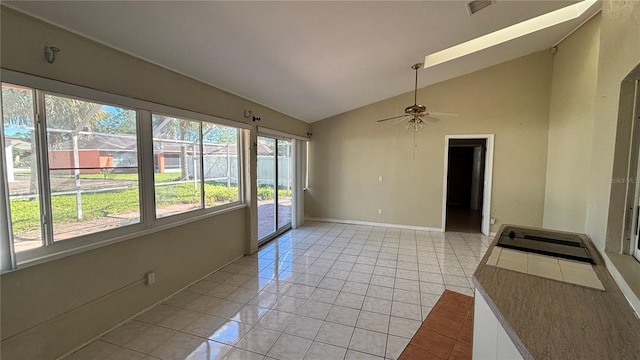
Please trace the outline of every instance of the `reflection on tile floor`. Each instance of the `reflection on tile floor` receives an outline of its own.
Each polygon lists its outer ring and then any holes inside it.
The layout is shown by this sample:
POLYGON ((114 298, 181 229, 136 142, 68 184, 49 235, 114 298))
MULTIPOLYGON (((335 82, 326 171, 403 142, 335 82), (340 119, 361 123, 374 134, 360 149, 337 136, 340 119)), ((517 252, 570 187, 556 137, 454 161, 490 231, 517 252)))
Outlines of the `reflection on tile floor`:
POLYGON ((472 296, 471 276, 491 239, 478 234, 443 233, 354 225, 312 222, 299 229, 292 230, 262 247, 257 254, 244 257, 205 278, 71 355, 68 359, 284 359, 397 359, 443 292, 447 289, 472 296))

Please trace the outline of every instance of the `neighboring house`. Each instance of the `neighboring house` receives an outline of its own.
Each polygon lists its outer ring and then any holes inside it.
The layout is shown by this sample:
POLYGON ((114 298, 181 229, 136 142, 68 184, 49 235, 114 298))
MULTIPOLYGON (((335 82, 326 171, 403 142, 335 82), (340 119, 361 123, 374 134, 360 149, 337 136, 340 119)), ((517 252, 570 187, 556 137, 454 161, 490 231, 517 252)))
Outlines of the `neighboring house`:
POLYGON ((99 174, 102 172, 113 172, 116 167, 119 173, 136 172, 137 164, 137 152, 135 138, 127 136, 117 136, 101 134, 79 135, 77 147, 79 164, 74 164, 74 149, 72 140, 61 142, 49 147, 48 158, 50 170, 56 170, 72 172, 74 168, 79 167, 81 174, 99 174), (126 168, 133 168, 129 170, 126 168))
MULTIPOLYGON (((59 143, 49 150, 49 167, 53 170, 57 169, 71 171, 78 166, 81 174, 97 174, 103 172, 116 172, 121 173, 136 172, 135 168, 138 166, 137 152, 135 138, 132 136, 112 135, 95 133, 90 135, 85 135, 78 138, 78 151, 79 165, 74 165, 73 141, 69 140, 59 143)), ((180 171, 180 163, 181 143, 165 140, 163 141, 154 141, 154 151, 156 155, 154 159, 154 167, 156 172, 161 173, 176 171, 180 171)), ((237 144, 226 145, 204 144, 205 157, 216 157, 237 156, 237 144)), ((193 158, 193 154, 199 150, 197 144, 187 144, 186 148, 187 160, 190 164, 193 158)), ((270 150, 263 146, 259 146, 259 156, 269 154, 270 150)))

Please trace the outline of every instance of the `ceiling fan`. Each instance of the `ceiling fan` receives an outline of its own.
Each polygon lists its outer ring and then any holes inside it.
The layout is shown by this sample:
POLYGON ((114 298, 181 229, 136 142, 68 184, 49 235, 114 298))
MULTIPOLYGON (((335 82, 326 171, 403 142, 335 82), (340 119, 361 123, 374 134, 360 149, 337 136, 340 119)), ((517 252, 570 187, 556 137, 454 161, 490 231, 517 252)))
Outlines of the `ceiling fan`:
POLYGON ((418 70, 422 67, 423 63, 416 63, 410 67, 415 70, 414 104, 405 108, 405 114, 379 120, 375 121, 378 123, 396 119, 400 119, 398 124, 406 120, 408 120, 404 126, 406 129, 417 131, 425 127, 426 127, 426 120, 436 121, 441 120, 437 117, 454 116, 458 116, 458 114, 452 113, 448 113, 428 112, 425 106, 417 104, 417 92, 418 70))

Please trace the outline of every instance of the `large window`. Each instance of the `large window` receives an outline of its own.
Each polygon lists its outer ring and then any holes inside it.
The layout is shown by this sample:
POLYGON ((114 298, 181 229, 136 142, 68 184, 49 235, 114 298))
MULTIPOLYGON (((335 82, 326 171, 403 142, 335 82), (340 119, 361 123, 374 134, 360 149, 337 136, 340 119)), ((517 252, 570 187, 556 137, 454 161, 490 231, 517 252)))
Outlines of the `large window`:
POLYGON ((112 239, 121 240, 214 214, 218 210, 241 204, 240 158, 239 154, 240 128, 230 126, 233 122, 187 111, 49 81, 30 79, 34 83, 47 84, 43 90, 2 82, 2 125, 3 155, 1 159, 5 184, 2 193, 9 211, 0 213, 2 224, 10 225, 10 239, 1 238, 3 253, 10 250, 12 264, 8 267, 3 256, 2 268, 7 269, 15 266, 15 260, 26 261, 95 244, 107 243, 112 239))
POLYGON ((202 208, 202 191, 200 159, 201 158, 200 143, 201 126, 200 122, 181 119, 154 114, 152 118, 153 128, 154 173, 156 217, 161 217, 196 209, 202 208))
POLYGON ((156 214, 158 218, 197 209, 210 208, 239 201, 238 174, 239 163, 237 153, 238 133, 237 129, 204 122, 189 120, 154 114, 152 118, 153 127, 154 175, 156 214))
POLYGON ((61 240, 140 222, 140 198, 138 178, 138 144, 137 140, 136 111, 57 95, 44 94, 48 165, 48 180, 51 198, 51 218, 54 241, 61 240))
POLYGON ((35 112, 34 91, 30 89, 2 83, 2 98, 3 130, 5 142, 5 156, 4 163, 10 200, 11 221, 13 234, 13 248, 17 252, 43 246, 43 236, 41 222, 41 213, 38 152, 36 147, 37 139, 35 128, 35 112))
POLYGON ((138 152, 136 112, 132 110, 53 94, 38 92, 44 106, 41 119, 42 129, 46 129, 46 137, 37 138, 38 130, 34 126, 35 90, 2 83, 3 130, 6 146, 5 166, 9 191, 14 251, 19 252, 43 246, 53 242, 140 222, 140 197, 138 179, 138 152), (42 164, 47 164, 44 172, 42 164))
POLYGON ((239 148, 238 144, 239 134, 238 129, 210 123, 203 123, 203 133, 202 137, 203 149, 203 156, 205 207, 211 208, 240 201, 239 184, 239 148))

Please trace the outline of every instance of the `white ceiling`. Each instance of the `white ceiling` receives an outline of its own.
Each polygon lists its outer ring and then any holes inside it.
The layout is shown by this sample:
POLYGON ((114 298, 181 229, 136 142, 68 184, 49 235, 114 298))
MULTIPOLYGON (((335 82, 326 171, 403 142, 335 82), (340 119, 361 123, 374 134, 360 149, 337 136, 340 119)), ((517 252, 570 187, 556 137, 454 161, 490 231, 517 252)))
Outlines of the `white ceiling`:
MULTIPOLYGON (((385 1, 363 2, 293 1, 276 2, 216 1, 34 1, 3 2, 11 7, 131 54, 308 122, 319 120, 413 90, 413 71, 409 66, 423 60, 425 55, 454 45, 576 2, 572 1, 497 1, 493 5, 472 16, 468 15, 464 1, 385 1)), ((550 47, 597 11, 597 5, 580 18, 420 72, 419 88, 550 47)), ((422 103, 428 106, 428 99, 417 99, 422 103)))

